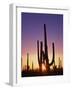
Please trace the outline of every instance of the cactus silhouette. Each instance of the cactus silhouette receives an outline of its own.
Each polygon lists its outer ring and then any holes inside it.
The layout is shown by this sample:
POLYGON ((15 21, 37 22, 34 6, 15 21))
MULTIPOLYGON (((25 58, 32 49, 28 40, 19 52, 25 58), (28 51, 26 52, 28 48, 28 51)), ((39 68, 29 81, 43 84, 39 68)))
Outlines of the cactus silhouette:
POLYGON ((29 53, 27 53, 27 72, 29 69, 29 53))
POLYGON ((55 65, 55 54, 54 41, 52 44, 53 55, 51 63, 49 63, 48 51, 47 40, 46 26, 44 23, 44 50, 43 49, 43 42, 41 41, 40 40, 40 45, 39 44, 39 40, 37 40, 37 52, 38 58, 39 68, 41 72, 42 70, 42 64, 44 64, 46 68, 46 71, 50 71, 50 66, 54 63, 55 65), (40 48, 38 47, 40 46, 40 48))

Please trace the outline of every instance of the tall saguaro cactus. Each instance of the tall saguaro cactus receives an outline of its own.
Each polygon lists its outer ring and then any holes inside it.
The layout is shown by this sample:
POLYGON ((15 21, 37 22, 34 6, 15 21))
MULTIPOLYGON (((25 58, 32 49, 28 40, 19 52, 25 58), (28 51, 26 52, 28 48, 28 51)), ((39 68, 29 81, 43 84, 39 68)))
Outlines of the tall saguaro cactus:
POLYGON ((44 51, 43 48, 43 42, 41 41, 39 46, 39 40, 37 40, 37 50, 38 60, 40 71, 42 71, 42 65, 43 63, 46 67, 46 71, 50 71, 50 66, 54 63, 55 64, 54 60, 55 62, 54 58, 55 60, 55 54, 54 43, 52 43, 53 56, 52 59, 51 63, 49 63, 48 51, 47 40, 46 26, 44 23, 44 51), (40 45, 40 49, 39 47, 40 45))

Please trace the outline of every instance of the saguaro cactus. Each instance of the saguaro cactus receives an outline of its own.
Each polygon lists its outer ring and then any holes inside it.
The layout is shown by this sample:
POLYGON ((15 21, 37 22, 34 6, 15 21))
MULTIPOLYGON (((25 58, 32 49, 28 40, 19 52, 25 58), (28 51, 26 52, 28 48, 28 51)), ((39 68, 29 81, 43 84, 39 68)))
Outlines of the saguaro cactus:
POLYGON ((29 53, 27 53, 27 72, 29 69, 29 53))
POLYGON ((44 51, 43 48, 43 42, 41 40, 40 45, 40 50, 39 47, 39 40, 37 40, 37 50, 38 60, 40 71, 42 71, 42 65, 43 63, 46 67, 46 71, 50 71, 50 66, 54 63, 55 65, 54 60, 55 62, 54 58, 55 60, 55 54, 54 43, 52 43, 53 55, 51 63, 49 63, 48 52, 47 39, 46 26, 44 23, 44 51), (39 51, 40 51, 40 52, 39 53, 39 51))
POLYGON ((37 48, 38 54, 38 58, 39 68, 41 72, 42 70, 42 53, 43 49, 42 51, 43 47, 43 44, 41 40, 40 45, 40 57, 39 54, 39 41, 37 41, 37 48))

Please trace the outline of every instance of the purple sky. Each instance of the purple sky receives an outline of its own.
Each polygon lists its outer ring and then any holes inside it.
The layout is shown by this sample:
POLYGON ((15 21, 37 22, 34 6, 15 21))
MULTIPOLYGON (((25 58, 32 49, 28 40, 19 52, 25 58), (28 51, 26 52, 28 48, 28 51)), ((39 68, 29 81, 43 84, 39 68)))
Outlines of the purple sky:
POLYGON ((34 53, 37 54, 36 51, 37 53, 37 40, 41 40, 44 41, 44 24, 46 24, 47 39, 48 45, 48 50, 49 48, 48 52, 51 53, 52 53, 52 42, 56 43, 55 44, 55 48, 56 54, 60 55, 60 57, 63 53, 63 15, 59 14, 47 14, 31 13, 26 13, 22 12, 21 15, 21 21, 22 19, 21 23, 22 27, 21 26, 22 30, 22 33, 21 31, 22 35, 22 43, 21 41, 22 47, 22 56, 28 52, 30 54, 34 53))

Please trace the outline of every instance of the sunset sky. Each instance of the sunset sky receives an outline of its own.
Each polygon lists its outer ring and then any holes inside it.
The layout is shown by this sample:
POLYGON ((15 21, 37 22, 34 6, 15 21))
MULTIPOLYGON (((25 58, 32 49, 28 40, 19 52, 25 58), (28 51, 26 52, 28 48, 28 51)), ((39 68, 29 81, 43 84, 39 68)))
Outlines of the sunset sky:
POLYGON ((55 64, 58 65, 59 56, 60 58, 63 62, 63 15, 57 14, 47 14, 31 13, 26 13, 22 12, 21 15, 21 37, 22 35, 21 40, 21 44, 22 48, 21 46, 22 56, 22 62, 23 68, 27 63, 27 53, 29 53, 29 64, 31 69, 32 65, 32 61, 34 65, 34 68, 38 68, 38 64, 37 53, 37 40, 42 41, 43 41, 43 45, 44 43, 44 24, 46 24, 47 39, 48 49, 49 59, 51 62, 52 58, 52 42, 54 42, 55 46, 55 64))

